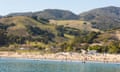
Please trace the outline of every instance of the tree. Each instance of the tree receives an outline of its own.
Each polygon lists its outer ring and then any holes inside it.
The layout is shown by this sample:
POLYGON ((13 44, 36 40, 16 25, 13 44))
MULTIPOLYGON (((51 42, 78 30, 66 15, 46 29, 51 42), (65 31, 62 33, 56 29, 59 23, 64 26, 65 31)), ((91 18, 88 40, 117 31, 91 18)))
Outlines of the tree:
POLYGON ((108 53, 119 53, 120 51, 119 42, 117 41, 111 41, 108 46, 108 53))
POLYGON ((1 29, 0 30, 0 46, 6 45, 7 43, 7 34, 5 30, 1 29))

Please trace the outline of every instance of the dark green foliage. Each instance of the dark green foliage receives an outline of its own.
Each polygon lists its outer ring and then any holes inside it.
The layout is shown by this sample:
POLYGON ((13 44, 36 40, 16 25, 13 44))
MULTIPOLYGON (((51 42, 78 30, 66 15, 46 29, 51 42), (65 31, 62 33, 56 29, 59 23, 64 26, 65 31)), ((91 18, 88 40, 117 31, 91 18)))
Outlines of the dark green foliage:
POLYGON ((97 45, 93 46, 88 47, 89 50, 95 50, 100 53, 103 53, 107 51, 103 49, 105 48, 104 47, 97 45))
POLYGON ((78 35, 75 39, 76 42, 83 43, 93 43, 94 42, 94 38, 95 40, 100 33, 94 32, 87 32, 83 33, 81 32, 79 37, 78 35))
POLYGON ((110 44, 108 45, 107 46, 108 50, 107 48, 108 53, 119 53, 120 51, 120 45, 119 47, 120 43, 119 41, 112 41, 108 43, 110 44))
POLYGON ((36 16, 32 16, 32 18, 38 21, 43 24, 45 24, 49 23, 49 20, 47 19, 41 18, 36 16))
POLYGON ((5 30, 1 29, 0 30, 0 46, 6 45, 7 43, 7 34, 5 30))
POLYGON ((13 43, 19 44, 23 44, 27 41, 25 40, 30 40, 30 37, 25 37, 12 35, 8 35, 7 37, 8 41, 7 39, 8 42, 6 43, 11 44, 15 44, 13 43))
POLYGON ((92 43, 93 42, 96 37, 97 39, 97 35, 99 35, 99 33, 94 32, 90 32, 87 36, 86 34, 86 39, 85 39, 87 43, 92 43))
POLYGON ((30 35, 34 37, 31 37, 34 39, 32 40, 41 41, 42 41, 46 43, 49 41, 53 41, 53 40, 55 37, 55 35, 51 32, 47 30, 43 30, 38 27, 27 26, 28 29, 30 34, 32 34, 30 35))
POLYGON ((50 22, 48 21, 50 20, 42 18, 38 18, 38 21, 42 23, 42 24, 46 24, 50 22))
POLYGON ((88 47, 89 50, 95 50, 100 53, 106 53, 115 54, 120 53, 120 42, 118 41, 110 41, 108 42, 107 42, 102 46, 97 45, 88 47))
POLYGON ((9 25, 7 25, 0 23, 0 29, 2 29, 6 30, 8 27, 15 26, 15 25, 16 24, 12 23, 9 25))
POLYGON ((58 34, 60 36, 64 37, 64 34, 74 35, 75 36, 79 36, 80 34, 80 30, 78 29, 67 27, 62 26, 58 26, 56 29, 59 31, 58 34))
POLYGON ((64 32, 65 33, 70 35, 79 36, 80 34, 80 30, 78 29, 67 27, 65 27, 64 32))
POLYGON ((68 42, 65 42, 61 44, 60 47, 61 47, 60 51, 64 52, 68 52, 73 51, 73 45, 72 44, 68 42))
POLYGON ((56 29, 58 30, 58 34, 56 35, 63 37, 64 37, 64 26, 57 26, 56 29))

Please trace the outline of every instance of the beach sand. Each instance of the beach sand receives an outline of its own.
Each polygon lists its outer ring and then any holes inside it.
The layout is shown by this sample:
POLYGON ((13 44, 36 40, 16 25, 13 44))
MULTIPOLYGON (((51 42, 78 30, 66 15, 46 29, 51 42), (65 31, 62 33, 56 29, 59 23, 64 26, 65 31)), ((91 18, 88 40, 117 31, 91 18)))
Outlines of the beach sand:
POLYGON ((37 60, 35 59, 44 59, 55 60, 59 60, 63 61, 61 60, 68 61, 66 60, 71 61, 83 61, 81 62, 89 61, 102 62, 106 62, 106 63, 110 62, 115 63, 120 63, 120 55, 118 54, 86 54, 74 53, 64 52, 66 53, 63 52, 51 54, 42 54, 38 52, 37 53, 33 53, 27 52, 23 53, 11 52, 0 52, 0 57, 11 58, 22 58, 33 59, 37 60))

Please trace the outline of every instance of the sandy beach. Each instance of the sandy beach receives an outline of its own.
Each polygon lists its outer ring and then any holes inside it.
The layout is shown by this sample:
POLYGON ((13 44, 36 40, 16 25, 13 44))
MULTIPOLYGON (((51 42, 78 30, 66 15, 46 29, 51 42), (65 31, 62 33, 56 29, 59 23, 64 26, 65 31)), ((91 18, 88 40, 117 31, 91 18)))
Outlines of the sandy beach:
POLYGON ((35 59, 42 59, 57 60, 64 60, 68 61, 66 60, 71 61, 83 61, 81 62, 89 61, 104 62, 108 63, 109 62, 116 63, 120 63, 120 55, 118 54, 93 54, 95 55, 89 54, 85 54, 75 53, 71 53, 65 52, 67 53, 62 52, 53 54, 47 54, 33 53, 29 53, 31 52, 24 53, 10 52, 0 52, 0 57, 13 58, 22 58, 33 59, 37 60, 35 59))

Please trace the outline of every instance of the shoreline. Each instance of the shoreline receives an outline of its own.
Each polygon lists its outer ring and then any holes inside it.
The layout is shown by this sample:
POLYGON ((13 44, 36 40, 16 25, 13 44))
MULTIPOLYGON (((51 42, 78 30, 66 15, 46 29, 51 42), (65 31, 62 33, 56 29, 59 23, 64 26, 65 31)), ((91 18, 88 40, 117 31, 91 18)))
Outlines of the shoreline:
POLYGON ((37 61, 43 61, 47 62, 45 61, 49 62, 47 61, 52 62, 58 62, 71 63, 82 63, 82 64, 90 63, 94 64, 92 63, 99 64, 115 64, 120 65, 120 62, 114 63, 116 62, 109 62, 105 63, 107 62, 94 61, 87 61, 84 63, 82 61, 72 60, 73 61, 67 60, 68 61, 62 60, 57 60, 45 59, 34 59, 22 58, 10 58, 12 57, 6 58, 8 57, 4 58, 6 57, 1 57, 0 59, 13 59, 20 60, 24 60, 37 61))
POLYGON ((68 53, 62 53, 64 52, 52 54, 47 54, 33 53, 23 53, 9 52, 0 52, 0 58, 8 58, 21 59, 32 60, 36 60, 47 61, 45 60, 52 61, 56 61, 71 62, 80 62, 84 63, 88 62, 103 63, 111 63, 120 64, 120 55, 118 54, 114 55, 116 54, 103 54, 105 55, 101 54, 91 55, 92 54, 87 54, 73 53, 72 54, 68 53))

